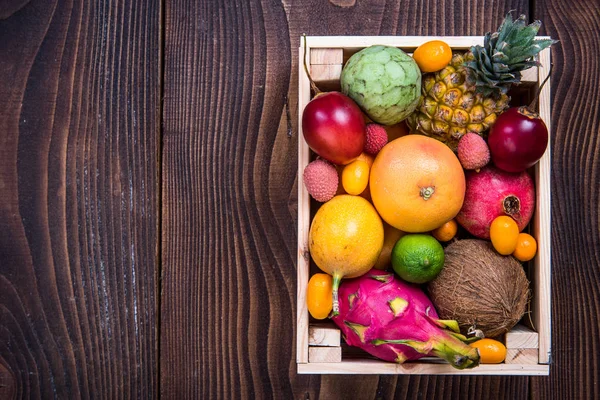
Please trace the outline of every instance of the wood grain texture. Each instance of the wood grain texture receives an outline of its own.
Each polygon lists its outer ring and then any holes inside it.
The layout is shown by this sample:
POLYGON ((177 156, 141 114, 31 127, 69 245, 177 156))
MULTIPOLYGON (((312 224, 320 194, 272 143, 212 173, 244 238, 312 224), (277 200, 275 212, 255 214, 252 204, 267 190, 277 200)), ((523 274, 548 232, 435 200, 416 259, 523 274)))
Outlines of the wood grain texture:
MULTIPOLYGON (((285 102, 291 82, 291 64, 284 6, 280 4, 240 1, 228 3, 171 1, 166 3, 163 176, 163 277, 161 359, 161 394, 167 398, 209 398, 268 397, 275 391, 280 398, 294 398, 295 371, 293 314, 295 309, 295 274, 293 258, 296 246, 294 230, 296 165, 293 161, 297 142, 286 131, 285 102)), ((307 387, 310 378, 301 378, 307 387)))
POLYGON ((232 1, 224 5, 208 1, 192 2, 166 1, 163 178, 162 286, 161 317, 161 394, 167 398, 195 397, 356 398, 528 398, 528 377, 297 376, 295 360, 296 260, 297 160, 297 51, 301 34, 319 35, 479 35, 496 28, 507 10, 528 11, 527 1, 412 1, 390 2, 368 1, 345 2, 305 1, 232 1))
POLYGON ((552 218, 552 361, 549 378, 531 378, 532 398, 599 398, 598 379, 600 375, 600 339, 597 333, 600 329, 600 269, 600 156, 600 94, 596 87, 600 84, 600 3, 593 1, 537 0, 534 17, 543 21, 542 32, 560 41, 552 50, 553 71, 552 80, 552 218))
POLYGON ((0 239, 0 397, 7 393, 15 398, 152 398, 157 384, 155 277, 157 243, 159 122, 159 2, 77 1, 35 0, 4 2, 0 18, 0 239))

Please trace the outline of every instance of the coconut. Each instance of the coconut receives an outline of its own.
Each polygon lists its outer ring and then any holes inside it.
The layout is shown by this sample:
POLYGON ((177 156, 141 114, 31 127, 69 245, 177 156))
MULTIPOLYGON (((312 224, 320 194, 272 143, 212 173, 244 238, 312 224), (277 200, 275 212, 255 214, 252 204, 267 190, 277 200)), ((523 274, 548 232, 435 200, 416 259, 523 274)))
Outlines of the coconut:
POLYGON ((489 241, 467 239, 454 242, 445 249, 445 265, 437 278, 428 284, 428 291, 441 319, 457 320, 461 329, 465 334, 472 326, 482 331, 486 337, 496 337, 509 331, 524 315, 529 297, 529 282, 520 263, 513 256, 502 256, 495 251, 489 241))

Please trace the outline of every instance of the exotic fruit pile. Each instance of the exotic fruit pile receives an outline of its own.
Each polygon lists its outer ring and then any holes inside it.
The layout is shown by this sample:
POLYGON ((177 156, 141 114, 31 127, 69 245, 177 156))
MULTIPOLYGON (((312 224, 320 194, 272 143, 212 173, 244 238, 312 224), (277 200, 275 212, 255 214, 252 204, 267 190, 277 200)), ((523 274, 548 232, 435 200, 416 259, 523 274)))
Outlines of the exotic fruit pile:
MULTIPOLYGON (((509 12, 497 32, 485 36, 484 46, 474 46, 467 52, 455 52, 440 39, 422 44, 412 56, 395 47, 376 45, 353 54, 343 68, 340 79, 341 92, 320 92, 305 68, 315 95, 302 112, 302 132, 315 156, 303 172, 303 185, 319 206, 311 222, 307 245, 312 259, 321 272, 312 275, 307 290, 307 308, 314 319, 331 318, 341 330, 347 344, 361 348, 377 358, 400 363, 428 356, 440 357, 457 369, 472 368, 488 360, 481 351, 491 345, 505 352, 503 344, 493 340, 509 330, 524 316, 531 291, 522 263, 534 259, 538 247, 534 237, 526 233, 535 208, 535 185, 529 169, 545 154, 549 131, 530 105, 509 108, 509 89, 520 82, 522 70, 539 65, 534 56, 555 42, 551 39, 534 39, 541 22, 527 24, 524 15, 514 20, 509 12), (483 336, 488 336, 479 344, 475 343, 483 336)), ((501 362, 499 355, 488 362, 501 362)))

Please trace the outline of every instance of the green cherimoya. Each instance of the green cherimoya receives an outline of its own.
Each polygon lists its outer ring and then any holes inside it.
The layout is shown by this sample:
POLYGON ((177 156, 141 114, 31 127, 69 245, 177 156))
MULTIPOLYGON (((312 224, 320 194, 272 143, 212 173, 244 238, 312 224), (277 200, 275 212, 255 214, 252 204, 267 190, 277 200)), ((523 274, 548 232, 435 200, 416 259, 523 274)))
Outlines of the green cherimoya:
POLYGON ((379 45, 375 45, 364 49, 352 55, 342 70, 341 79, 342 92, 352 98, 373 121, 386 125, 393 125, 403 120, 414 111, 418 104, 421 90, 421 72, 412 57, 395 47, 379 45))

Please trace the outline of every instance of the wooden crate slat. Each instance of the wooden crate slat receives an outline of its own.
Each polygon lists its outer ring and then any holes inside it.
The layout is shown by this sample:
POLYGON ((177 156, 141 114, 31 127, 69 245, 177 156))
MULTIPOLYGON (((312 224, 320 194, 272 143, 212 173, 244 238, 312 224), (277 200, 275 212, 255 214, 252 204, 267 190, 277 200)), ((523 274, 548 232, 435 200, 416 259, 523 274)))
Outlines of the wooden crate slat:
POLYGON ((324 346, 339 347, 341 343, 341 333, 339 329, 335 325, 331 324, 314 324, 309 326, 309 346, 324 346))
POLYGON ((321 48, 319 49, 311 49, 310 54, 310 65, 339 65, 343 64, 343 48, 321 48))
MULTIPOLYGON (((306 304, 306 290, 309 278, 309 256, 307 247, 310 213, 310 202, 309 195, 303 184, 297 184, 298 190, 298 237, 297 272, 297 363, 308 363, 308 331, 309 325, 308 316, 308 312, 306 304)), ((302 112, 298 112, 298 135, 300 144, 298 147, 298 171, 303 171, 309 161, 309 146, 303 141, 302 126, 302 112)), ((303 63, 299 61, 299 105, 306 105, 310 100, 310 90, 308 77, 303 69, 303 63)), ((303 59, 305 55, 304 48, 299 48, 299 60, 303 59)), ((306 54, 310 53, 310 49, 306 48, 306 54)))
MULTIPOLYGON (((550 363, 551 355, 551 234, 551 190, 550 186, 551 170, 551 142, 550 140, 546 151, 535 167, 536 195, 536 209, 532 223, 538 246, 538 251, 533 263, 533 287, 534 297, 532 302, 533 306, 532 316, 535 327, 539 334, 539 363, 550 363)), ((549 134, 552 135, 551 124, 551 113, 550 82, 547 82, 541 92, 539 99, 539 114, 547 126, 549 134)), ((541 82, 547 75, 550 68, 550 49, 545 49, 540 54, 539 78, 541 82)))
POLYGON ((338 83, 340 78, 343 66, 341 64, 337 65, 311 65, 310 68, 311 77, 315 83, 338 83))
POLYGON ((505 360, 505 364, 531 365, 538 365, 538 355, 539 353, 537 348, 524 348, 522 349, 507 349, 507 355, 505 360))
POLYGON ((342 351, 341 347, 309 347, 309 364, 322 363, 341 363, 342 359, 342 351))
POLYGON ((508 349, 538 349, 539 343, 538 337, 538 333, 523 325, 519 324, 509 331, 505 336, 505 344, 508 349))
POLYGON ((344 361, 340 363, 318 363, 298 364, 298 374, 372 374, 419 375, 536 375, 541 376, 549 374, 549 366, 541 364, 532 365, 510 364, 482 364, 477 367, 472 369, 458 370, 446 363, 429 363, 419 362, 399 364, 384 362, 373 360, 356 361, 344 361))
POLYGON ((521 81, 527 83, 537 83, 538 81, 538 68, 536 67, 532 67, 522 72, 522 74, 521 81))

